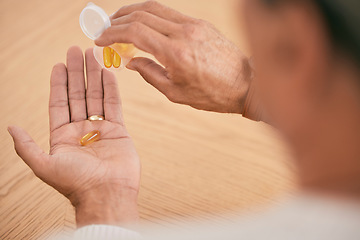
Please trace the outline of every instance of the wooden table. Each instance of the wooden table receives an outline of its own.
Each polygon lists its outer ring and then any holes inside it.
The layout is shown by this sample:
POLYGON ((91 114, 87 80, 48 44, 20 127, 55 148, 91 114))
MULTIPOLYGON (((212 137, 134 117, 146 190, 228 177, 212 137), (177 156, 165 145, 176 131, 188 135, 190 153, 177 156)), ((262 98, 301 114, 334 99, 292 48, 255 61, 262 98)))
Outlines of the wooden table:
MULTIPOLYGON (((198 219, 207 219, 220 214, 225 219, 245 211, 256 211, 271 203, 276 203, 278 198, 282 195, 291 193, 296 187, 291 160, 288 151, 275 131, 264 124, 251 122, 238 115, 218 114, 195 110, 189 107, 170 103, 164 96, 149 85, 136 73, 126 70, 117 73, 123 102, 125 119, 129 131, 134 140, 142 162, 142 184, 139 200, 141 218, 146 221, 162 224, 170 224, 170 218, 182 221, 187 217, 198 219)), ((5 129, 11 124, 19 125, 26 129, 43 149, 48 150, 48 113, 49 77, 51 69, 54 64, 65 60, 67 48, 72 45, 79 45, 83 49, 93 46, 92 41, 86 38, 79 26, 78 16, 87 1, 54 0, 50 1, 32 0, 2 0, 0 4, 1 47, 0 62, 1 99, 0 138, 0 239, 28 239, 43 238, 63 230, 70 235, 74 228, 74 212, 67 199, 39 180, 15 153, 10 137, 5 129)), ((241 22, 236 14, 237 0, 173 0, 163 1, 168 5, 192 16, 210 21, 239 46, 246 54, 250 54, 245 40, 241 22)), ((127 0, 96 0, 95 3, 101 6, 110 14, 122 5, 134 2, 127 0)))

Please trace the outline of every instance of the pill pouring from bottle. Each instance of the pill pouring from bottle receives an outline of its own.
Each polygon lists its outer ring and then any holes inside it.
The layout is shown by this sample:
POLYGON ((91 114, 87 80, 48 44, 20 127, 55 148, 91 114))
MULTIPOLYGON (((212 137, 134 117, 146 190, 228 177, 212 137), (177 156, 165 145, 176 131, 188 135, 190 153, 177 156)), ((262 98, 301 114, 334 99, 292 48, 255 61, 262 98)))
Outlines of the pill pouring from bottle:
MULTIPOLYGON (((101 47, 95 46, 93 50, 94 57, 101 66, 112 71, 119 70, 125 67, 128 62, 134 57, 137 50, 133 44, 129 43, 115 43, 111 45, 106 47, 101 47)), ((85 35, 89 38, 93 40, 97 39, 107 28, 111 27, 111 22, 109 17, 103 9, 93 3, 89 3, 82 11, 79 19, 81 28, 85 35)))
POLYGON ((121 64, 121 59, 117 52, 112 49, 113 48, 108 47, 104 47, 103 50, 103 54, 104 64, 106 68, 110 68, 112 66, 115 68, 119 68, 121 64))

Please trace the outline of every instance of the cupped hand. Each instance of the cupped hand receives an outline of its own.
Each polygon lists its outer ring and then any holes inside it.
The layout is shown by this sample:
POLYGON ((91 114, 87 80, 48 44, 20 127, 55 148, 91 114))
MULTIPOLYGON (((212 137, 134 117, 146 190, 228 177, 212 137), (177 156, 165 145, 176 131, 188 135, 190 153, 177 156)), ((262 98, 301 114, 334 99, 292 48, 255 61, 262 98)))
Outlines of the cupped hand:
POLYGON ((194 19, 153 1, 146 2, 123 7, 111 16, 111 26, 94 42, 100 46, 106 46, 115 43, 133 43, 136 47, 153 55, 163 66, 147 58, 135 58, 126 66, 130 69, 138 71, 144 79, 160 91, 170 100, 177 103, 186 104, 198 109, 220 112, 242 113, 246 96, 248 91, 251 72, 248 60, 236 46, 228 40, 210 24, 202 20, 194 19))
POLYGON ((67 66, 61 63, 54 66, 51 76, 51 88, 49 105, 50 125, 50 153, 46 155, 23 129, 16 127, 9 127, 9 131, 13 138, 18 155, 25 161, 38 177, 68 198, 75 207, 78 226, 97 223, 104 224, 124 224, 136 221, 138 216, 136 204, 140 177, 140 162, 134 146, 125 128, 121 111, 121 105, 116 78, 113 74, 106 70, 102 70, 92 55, 92 49, 88 49, 85 54, 86 64, 87 87, 85 87, 84 64, 82 51, 77 47, 73 47, 68 50, 67 57, 67 66), (100 140, 86 146, 80 144, 81 137, 94 130, 100 131, 100 140), (93 115, 104 115, 106 120, 98 121, 90 121, 86 119, 93 115))

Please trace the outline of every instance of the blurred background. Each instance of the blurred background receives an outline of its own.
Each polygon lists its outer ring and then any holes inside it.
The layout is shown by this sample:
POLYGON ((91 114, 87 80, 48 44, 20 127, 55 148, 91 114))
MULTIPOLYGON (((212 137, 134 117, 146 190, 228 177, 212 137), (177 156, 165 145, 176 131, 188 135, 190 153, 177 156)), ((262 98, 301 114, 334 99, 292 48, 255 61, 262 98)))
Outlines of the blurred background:
MULTIPOLYGON (((137 73, 125 70, 116 73, 122 98, 125 121, 142 161, 142 182, 139 199, 141 221, 165 225, 177 224, 173 221, 185 221, 189 218, 198 220, 209 219, 215 216, 223 220, 229 220, 236 215, 252 213, 278 202, 282 197, 291 195, 296 186, 294 176, 294 169, 289 152, 275 131, 263 123, 255 123, 236 115, 210 113, 171 103, 160 93, 142 79, 137 73)), ((6 129, 8 125, 18 125, 26 129, 46 152, 49 148, 48 143, 49 134, 48 113, 49 79, 52 66, 58 62, 65 62, 67 48, 77 44, 84 50, 95 45, 81 31, 78 18, 81 11, 88 1, 54 0, 50 1, 36 0, 0 0, 0 25, 1 29, 0 48, 0 99, 0 239, 32 239, 45 238, 55 233, 64 232, 69 235, 75 230, 73 209, 68 200, 38 179, 16 154, 6 129)), ((247 56, 251 55, 244 33, 239 0, 161 0, 160 2, 188 15, 211 22, 227 37, 238 45, 247 56)), ((140 1, 93 0, 110 15, 122 6, 140 1)))

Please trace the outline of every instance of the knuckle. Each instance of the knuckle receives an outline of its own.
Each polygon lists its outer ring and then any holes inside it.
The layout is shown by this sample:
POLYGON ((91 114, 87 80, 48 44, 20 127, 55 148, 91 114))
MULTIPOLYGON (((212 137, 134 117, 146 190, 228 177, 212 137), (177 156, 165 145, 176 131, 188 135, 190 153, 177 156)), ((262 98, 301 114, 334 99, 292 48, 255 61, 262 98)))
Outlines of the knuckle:
POLYGON ((52 100, 54 101, 49 101, 49 107, 52 108, 63 107, 67 107, 68 105, 68 101, 66 100, 52 100))
POLYGON ((117 97, 109 97, 104 99, 104 104, 114 104, 116 105, 121 103, 119 98, 117 97))
POLYGON ((159 5, 159 3, 157 1, 153 0, 148 0, 150 1, 146 1, 144 4, 144 7, 148 9, 152 9, 158 7, 159 5))
POLYGON ((90 90, 92 91, 88 91, 86 92, 86 96, 87 98, 98 99, 102 99, 103 97, 103 92, 100 90, 90 90))
POLYGON ((183 25, 183 28, 185 35, 186 38, 197 40, 198 39, 201 37, 201 32, 199 30, 198 26, 194 24, 188 23, 183 25))
POLYGON ((140 11, 135 11, 130 14, 130 19, 134 21, 139 20, 140 20, 144 17, 145 13, 146 12, 140 11))
POLYGON ((187 24, 183 24, 183 28, 184 32, 188 34, 192 34, 195 30, 195 25, 191 23, 185 23, 187 24))
POLYGON ((150 78, 151 76, 150 77, 148 73, 150 73, 152 69, 153 66, 157 64, 155 63, 154 62, 149 60, 150 61, 144 61, 142 64, 141 68, 144 69, 144 73, 142 73, 146 76, 144 77, 150 78))
POLYGON ((69 91, 69 99, 72 100, 81 100, 85 98, 85 92, 80 90, 76 90, 78 91, 69 91))
POLYGON ((176 61, 181 63, 182 64, 188 66, 186 65, 191 64, 193 57, 192 58, 192 53, 188 48, 184 47, 176 47, 174 51, 176 61))
POLYGON ((142 24, 138 22, 133 22, 129 24, 128 29, 129 31, 135 33, 141 30, 142 28, 142 24))
POLYGON ((201 27, 205 27, 208 26, 209 23, 207 21, 200 19, 195 19, 195 24, 201 27))
POLYGON ((128 5, 125 5, 121 7, 115 12, 116 13, 113 15, 117 15, 117 13, 121 12, 127 8, 128 8, 128 5))

